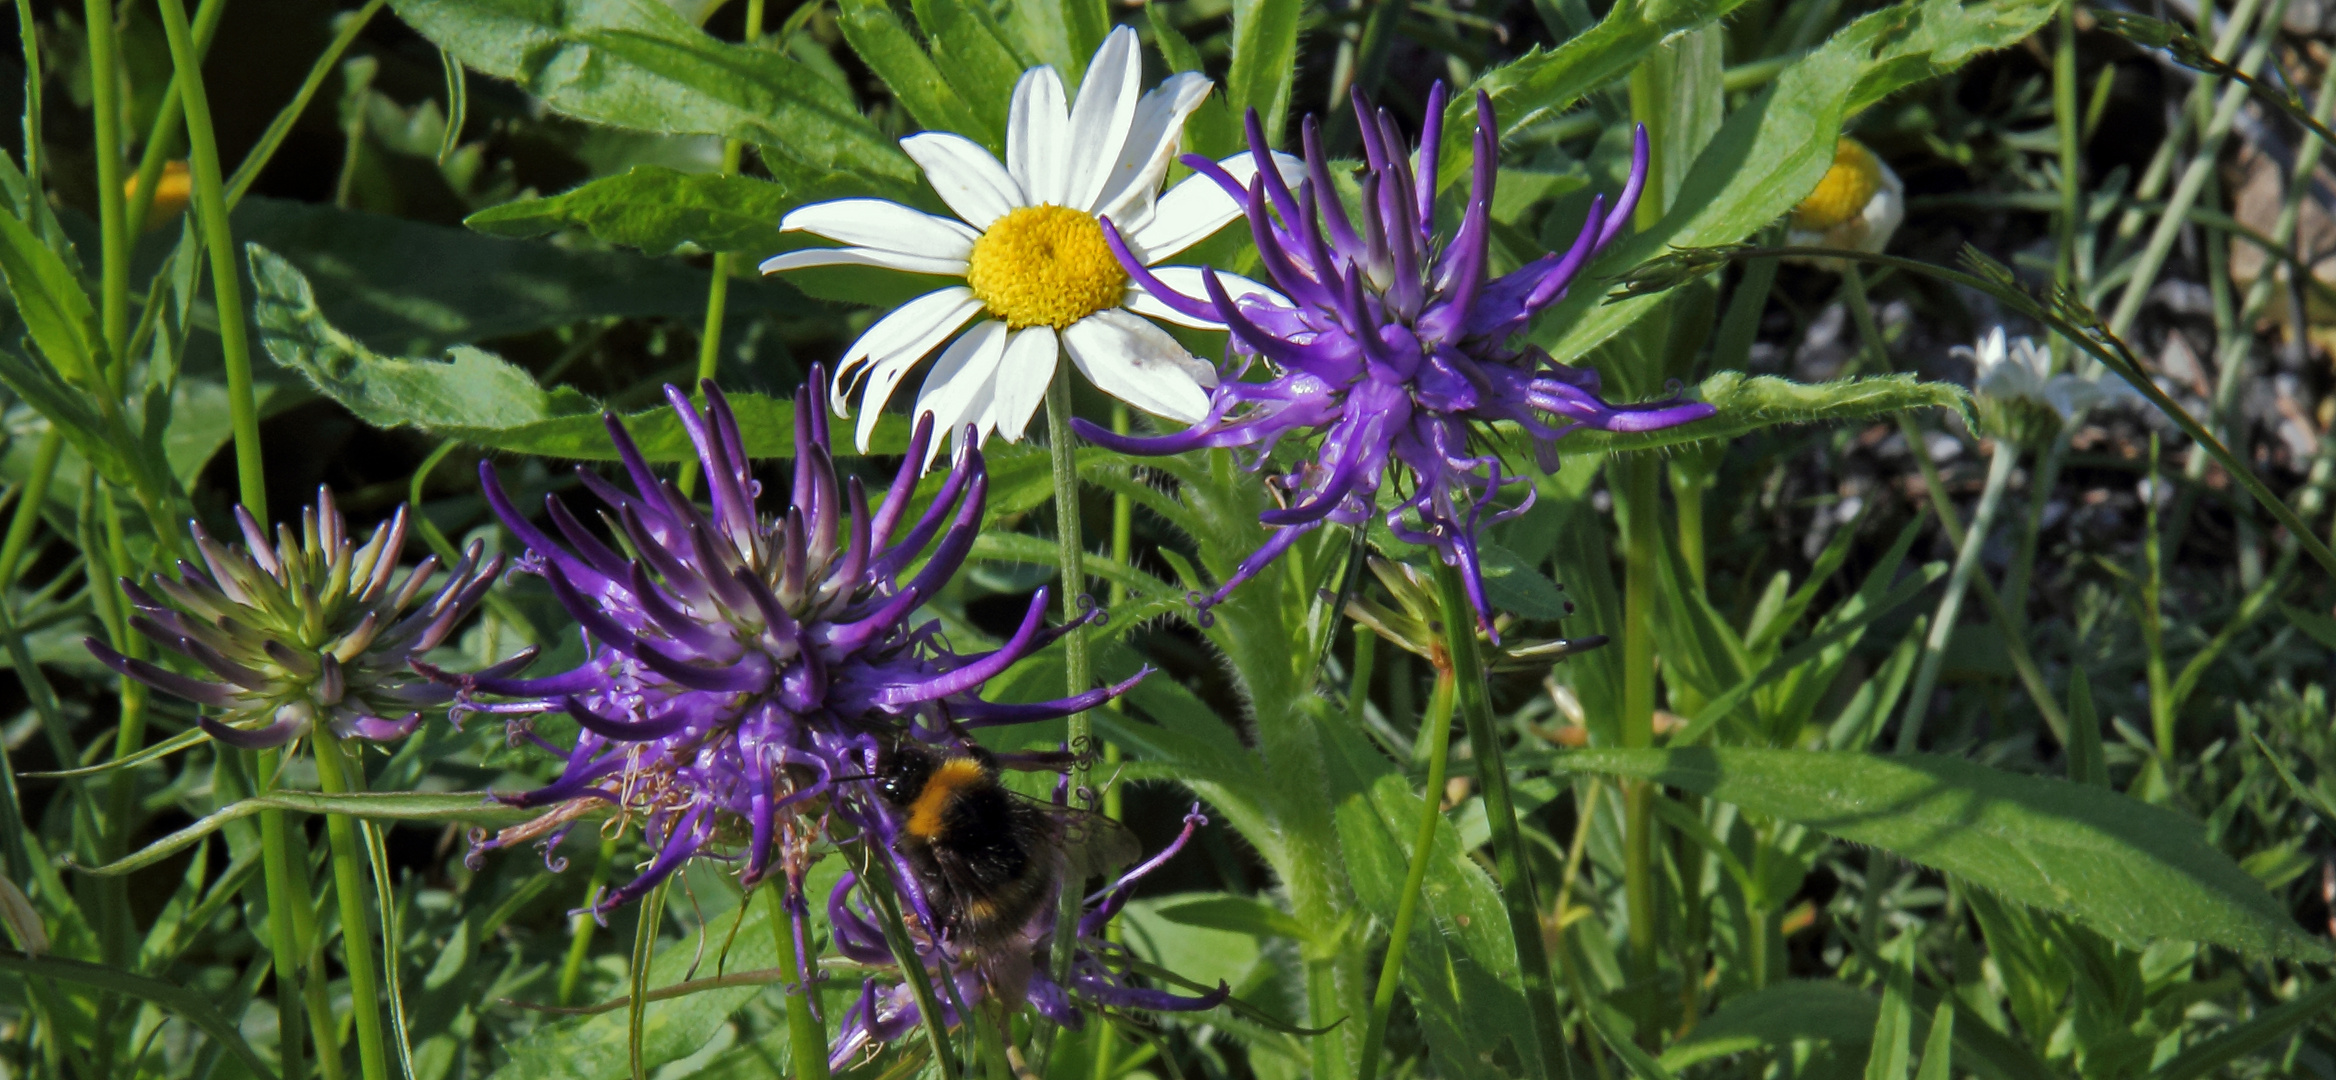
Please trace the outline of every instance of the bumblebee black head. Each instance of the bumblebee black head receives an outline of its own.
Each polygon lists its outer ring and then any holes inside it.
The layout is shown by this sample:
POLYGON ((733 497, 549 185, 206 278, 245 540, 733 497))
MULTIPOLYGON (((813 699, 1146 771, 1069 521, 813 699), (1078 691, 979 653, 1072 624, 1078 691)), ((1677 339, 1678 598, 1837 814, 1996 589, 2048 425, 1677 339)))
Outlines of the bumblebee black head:
POLYGON ((878 793, 889 803, 904 808, 913 803, 925 787, 936 760, 921 747, 905 743, 888 749, 880 756, 875 773, 878 793))

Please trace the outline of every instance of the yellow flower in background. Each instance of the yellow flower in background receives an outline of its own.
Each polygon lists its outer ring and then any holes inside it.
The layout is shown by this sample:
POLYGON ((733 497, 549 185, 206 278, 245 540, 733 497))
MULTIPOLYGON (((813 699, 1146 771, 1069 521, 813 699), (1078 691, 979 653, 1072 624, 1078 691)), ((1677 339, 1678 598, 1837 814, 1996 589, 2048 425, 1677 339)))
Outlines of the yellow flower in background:
MULTIPOLYGON (((172 160, 165 164, 157 180, 154 197, 142 226, 144 231, 154 231, 171 222, 188 207, 191 200, 191 179, 187 163, 183 160, 172 160)), ((124 198, 134 200, 137 195, 137 178, 133 175, 124 185, 124 198)))
POLYGON ((1868 149, 1848 136, 1838 139, 1834 162, 1816 188, 1792 210, 1788 246, 1845 248, 1869 252, 1881 252, 1904 217, 1904 186, 1892 170, 1868 149))

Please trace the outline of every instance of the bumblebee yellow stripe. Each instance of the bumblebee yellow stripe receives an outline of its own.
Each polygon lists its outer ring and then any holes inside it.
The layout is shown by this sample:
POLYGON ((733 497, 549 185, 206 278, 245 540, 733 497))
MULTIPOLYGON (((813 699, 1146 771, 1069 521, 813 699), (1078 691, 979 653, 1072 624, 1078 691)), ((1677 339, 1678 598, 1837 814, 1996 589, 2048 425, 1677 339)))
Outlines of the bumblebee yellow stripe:
POLYGON ((944 762, 933 770, 910 808, 906 831, 910 836, 927 841, 935 839, 942 830, 947 807, 960 791, 986 782, 986 775, 980 764, 971 758, 953 758, 944 762))

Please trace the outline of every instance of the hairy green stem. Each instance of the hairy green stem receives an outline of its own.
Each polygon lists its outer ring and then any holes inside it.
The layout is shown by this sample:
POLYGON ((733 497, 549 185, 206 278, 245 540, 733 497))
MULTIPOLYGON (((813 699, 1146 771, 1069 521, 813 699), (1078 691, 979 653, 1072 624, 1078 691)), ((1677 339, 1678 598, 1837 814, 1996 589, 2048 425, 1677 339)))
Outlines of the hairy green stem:
POLYGON ((1357 1074, 1359 1080, 1375 1080, 1382 1046, 1411 934, 1417 916, 1437 826, 1442 817, 1441 802, 1443 797, 1455 695, 1455 678, 1448 666, 1438 666, 1427 715, 1418 737, 1429 742, 1429 759, 1424 786, 1420 824, 1372 1002, 1357 1074))
MULTIPOLYGON (((1487 667, 1478 649, 1476 618, 1457 570, 1436 559, 1432 563, 1442 611, 1442 632, 1455 682, 1458 710, 1464 718, 1482 791, 1500 889, 1518 957, 1521 982, 1534 1027, 1532 1042, 1539 1060, 1533 1074, 1552 1080, 1571 1075, 1550 965, 1541 928, 1539 904, 1510 793, 1503 752, 1484 678, 1487 667)), ((1430 791, 1430 806, 1441 793, 1430 791)))
MULTIPOLYGON (((1073 695, 1086 692, 1093 678, 1085 627, 1073 625, 1084 616, 1081 601, 1086 579, 1072 417, 1071 364, 1059 360, 1046 394, 1049 449, 1056 516, 1062 619, 1069 628, 1063 639, 1067 689, 1073 695)), ((1076 939, 1082 899, 1078 888, 1063 887, 1049 967, 1058 985, 1067 985, 1076 939)), ((1091 788, 1092 717, 1080 711, 1067 719, 1066 742, 1075 757, 1070 780, 1074 801, 1091 788)), ((1051 1034, 1041 1034, 1042 1046, 1051 1049, 1051 1034)), ((1041 1025, 1041 1032, 1051 1033, 1052 1025, 1041 1025)))
POLYGON ((765 888, 776 949, 776 966, 787 975, 785 1014, 789 1033, 790 1057, 794 1066, 793 1080, 827 1080, 829 1075, 826 1040, 822 1025, 815 1013, 811 998, 814 991, 811 973, 802 962, 795 935, 795 921, 786 901, 785 888, 765 888))
MULTIPOLYGON (((364 1080, 387 1080, 389 1072, 380 1001, 380 980, 374 953, 363 878, 367 864, 359 851, 354 821, 345 814, 327 815, 326 830, 340 915, 344 965, 348 972, 361 1069, 364 1080)), ((351 759, 347 748, 329 732, 320 729, 312 740, 321 789, 330 794, 350 793, 363 790, 362 762, 351 759)))
POLYGON ((229 224, 222 174, 206 91, 182 0, 157 0, 180 86, 189 145, 194 204, 209 255, 228 393, 241 502, 260 522, 269 521, 252 375, 251 354, 238 262, 229 224))

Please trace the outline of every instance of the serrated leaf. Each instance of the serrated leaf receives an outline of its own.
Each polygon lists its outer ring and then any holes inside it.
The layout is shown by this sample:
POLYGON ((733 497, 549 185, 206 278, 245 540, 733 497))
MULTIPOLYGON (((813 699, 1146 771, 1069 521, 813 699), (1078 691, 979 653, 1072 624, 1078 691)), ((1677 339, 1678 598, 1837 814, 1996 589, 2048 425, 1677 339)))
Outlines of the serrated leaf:
POLYGON ((639 131, 733 137, 763 147, 766 161, 812 175, 844 170, 913 184, 916 168, 861 112, 847 90, 779 52, 714 39, 657 0, 396 0, 392 9, 413 28, 475 70, 513 81, 554 111, 585 120, 639 131))
MULTIPOLYGON (((253 313, 263 346, 278 364, 303 374, 314 387, 372 425, 384 428, 411 427, 487 449, 579 460, 614 460, 615 455, 600 406, 570 388, 542 388, 529 373, 481 350, 464 346, 451 350, 451 360, 381 356, 333 326, 323 315, 305 277, 286 261, 253 244, 249 249, 254 286, 253 313)), ((752 393, 727 394, 750 458, 792 457, 794 416, 792 402, 752 393)), ((644 455, 651 461, 681 461, 695 458, 684 430, 668 409, 660 407, 620 417, 644 455)), ((880 455, 905 450, 905 424, 884 425, 871 449, 880 455)), ((839 456, 855 453, 848 440, 833 447, 839 456)))
POLYGON ((81 282, 60 256, 17 217, 0 212, 0 278, 5 280, 17 313, 37 349, 62 378, 85 389, 97 388, 109 361, 96 316, 81 282))
POLYGON ((2006 772, 1957 759, 1926 755, 1877 756, 1823 751, 1693 747, 1669 750, 1582 750, 1552 759, 1558 769, 1650 780, 1891 852, 2035 907, 2062 913, 2129 944, 2166 940, 2217 944, 2250 954, 2319 959, 2333 955, 2327 944, 2304 932, 2270 894, 2226 855, 2208 844, 2196 820, 2104 789, 2006 772))
POLYGON ((1497 610, 1536 620, 1558 620, 1567 617, 1565 596, 1555 583, 1523 559, 1501 546, 1486 541, 1478 544, 1482 565, 1486 598, 1497 610))

